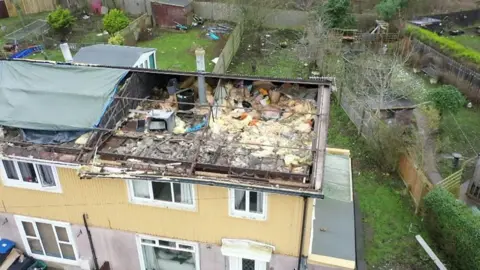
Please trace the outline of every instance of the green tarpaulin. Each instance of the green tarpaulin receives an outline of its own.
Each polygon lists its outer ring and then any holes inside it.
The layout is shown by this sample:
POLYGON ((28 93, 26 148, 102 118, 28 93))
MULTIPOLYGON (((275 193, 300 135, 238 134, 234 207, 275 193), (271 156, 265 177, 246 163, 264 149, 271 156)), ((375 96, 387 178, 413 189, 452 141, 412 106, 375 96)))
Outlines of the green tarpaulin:
POLYGON ((118 83, 126 74, 126 70, 63 65, 13 61, 0 61, 0 125, 25 129, 56 131, 79 130, 91 128, 97 124, 111 100, 118 83))

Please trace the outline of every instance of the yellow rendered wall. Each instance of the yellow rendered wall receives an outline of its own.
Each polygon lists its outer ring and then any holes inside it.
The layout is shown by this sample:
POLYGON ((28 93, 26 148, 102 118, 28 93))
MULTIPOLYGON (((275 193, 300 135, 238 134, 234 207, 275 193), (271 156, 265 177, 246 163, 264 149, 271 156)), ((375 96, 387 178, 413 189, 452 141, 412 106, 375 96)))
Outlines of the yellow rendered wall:
MULTIPOLYGON (((87 213, 89 217, 89 225, 94 226, 178 239, 182 239, 221 245, 221 238, 248 239, 274 245, 276 253, 298 257, 300 233, 302 223, 303 207, 303 198, 299 197, 272 194, 268 194, 268 209, 266 221, 255 221, 230 217, 228 213, 228 190, 224 188, 196 185, 197 212, 130 204, 128 200, 127 185, 124 180, 110 179, 100 179, 80 180, 74 169, 58 168, 58 172, 63 193, 51 193, 18 188, 6 187, 0 184, 0 212, 5 212, 22 215, 69 222, 75 224, 83 224, 82 214, 87 213)), ((303 254, 307 255, 310 237, 311 215, 312 202, 310 198, 307 221, 303 254)))

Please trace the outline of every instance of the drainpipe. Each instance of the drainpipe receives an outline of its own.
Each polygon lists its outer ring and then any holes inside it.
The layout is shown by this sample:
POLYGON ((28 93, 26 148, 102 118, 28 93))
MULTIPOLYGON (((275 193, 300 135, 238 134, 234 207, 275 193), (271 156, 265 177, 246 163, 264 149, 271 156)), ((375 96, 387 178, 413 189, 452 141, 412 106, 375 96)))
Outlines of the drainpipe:
POLYGON ((305 195, 303 198, 303 212, 302 225, 301 234, 299 251, 298 260, 298 265, 297 270, 302 270, 301 266, 302 264, 303 251, 304 241, 305 231, 307 212, 307 207, 308 199, 305 195))
MULTIPOLYGON (((205 72, 205 61, 204 57, 205 55, 205 51, 203 48, 199 48, 195 50, 196 60, 197 71, 200 72, 205 72)), ((206 96, 205 81, 205 77, 202 75, 198 75, 198 84, 199 98, 200 104, 206 104, 206 96)))
POLYGON ((83 214, 83 218, 84 224, 87 234, 91 250, 93 258, 95 270, 99 270, 99 266, 98 261, 93 243, 91 234, 88 226, 87 219, 88 215, 87 214, 83 214))

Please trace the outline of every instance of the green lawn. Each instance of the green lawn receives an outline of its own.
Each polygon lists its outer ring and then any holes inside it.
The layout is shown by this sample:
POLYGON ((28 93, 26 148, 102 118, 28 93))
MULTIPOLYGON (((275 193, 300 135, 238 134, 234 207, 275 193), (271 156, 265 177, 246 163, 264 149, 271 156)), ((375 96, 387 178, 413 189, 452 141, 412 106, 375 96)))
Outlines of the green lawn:
POLYGON ((206 71, 213 71, 214 64, 210 61, 221 53, 216 48, 218 44, 215 44, 222 41, 215 41, 208 39, 205 34, 201 29, 192 29, 185 32, 161 32, 159 37, 149 41, 138 43, 137 46, 142 47, 149 47, 157 49, 157 69, 167 69, 185 71, 196 71, 195 49, 201 47, 205 49, 206 53, 205 59, 206 71))
POLYGON ((302 36, 302 31, 291 29, 271 29, 262 32, 262 44, 261 53, 253 47, 255 36, 250 33, 245 33, 239 48, 228 69, 228 73, 244 75, 253 75, 269 77, 284 78, 308 78, 309 74, 309 67, 304 65, 299 59, 296 49, 298 43, 298 39, 302 36), (286 43, 285 49, 279 45, 283 42, 286 43), (256 66, 255 72, 253 72, 252 65, 256 66))
POLYGON ((247 52, 238 52, 231 63, 228 72, 232 74, 251 75, 255 75, 268 77, 287 78, 307 78, 309 74, 308 67, 304 66, 298 59, 294 51, 290 49, 282 49, 265 57, 257 56, 253 56, 247 52), (256 63, 256 72, 252 73, 252 63, 256 63))
POLYGON ((354 190, 360 202, 360 208, 363 216, 365 239, 365 252, 368 269, 436 269, 434 264, 416 241, 414 236, 419 233, 431 245, 420 218, 414 215, 413 203, 404 186, 398 176, 385 174, 379 171, 369 158, 367 148, 362 138, 357 137, 355 127, 339 105, 332 104, 328 137, 328 143, 329 147, 349 148, 352 152, 352 162, 354 190))
POLYGON ((57 50, 45 50, 44 54, 40 53, 35 54, 28 57, 28 59, 41 60, 47 60, 60 62, 64 62, 64 58, 60 50, 59 49, 57 50), (45 54, 47 57, 47 59, 45 59, 45 54))
POLYGON ((454 36, 448 37, 463 45, 467 47, 469 47, 478 51, 480 51, 480 36, 471 34, 466 34, 458 36, 454 36))

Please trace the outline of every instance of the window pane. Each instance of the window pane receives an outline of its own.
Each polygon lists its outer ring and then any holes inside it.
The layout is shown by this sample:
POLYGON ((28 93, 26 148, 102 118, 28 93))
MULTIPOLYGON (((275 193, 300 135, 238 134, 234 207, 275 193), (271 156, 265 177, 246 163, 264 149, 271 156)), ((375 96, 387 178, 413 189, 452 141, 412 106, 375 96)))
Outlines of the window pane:
POLYGON ((28 222, 22 221, 22 224, 26 235, 29 236, 33 237, 37 237, 32 223, 28 222))
POLYGON ((159 248, 155 247, 154 250, 155 258, 158 263, 159 268, 151 268, 157 270, 175 270, 179 269, 184 270, 195 270, 196 266, 195 253, 185 251, 181 251, 159 248))
POLYGON ((176 247, 176 243, 171 241, 160 240, 158 241, 160 246, 172 247, 176 247))
POLYGON ((154 199, 156 200, 167 201, 172 202, 171 183, 156 182, 152 182, 153 194, 154 199))
POLYGON ((255 270, 255 261, 253 260, 242 258, 242 270, 255 270))
POLYGON ((65 228, 61 227, 55 227, 56 233, 57 233, 57 237, 59 241, 68 242, 70 242, 68 236, 68 234, 65 228))
POLYGON ((66 259, 75 260, 75 254, 73 248, 73 246, 68 244, 64 244, 60 243, 60 247, 62 252, 63 258, 66 259))
POLYGON ((246 197, 246 191, 242 190, 239 190, 235 189, 234 193, 235 205, 235 209, 238 210, 246 210, 246 204, 245 206, 246 200, 245 195, 246 197))
POLYGON ((8 178, 8 179, 12 179, 19 180, 19 178, 13 162, 12 161, 4 160, 3 161, 3 165, 5 169, 6 174, 8 178))
POLYGON ((31 238, 27 239, 29 245, 32 252, 33 253, 37 254, 44 255, 41 245, 39 240, 35 239, 29 239, 31 238))
POLYGON ((179 248, 184 249, 193 250, 194 249, 193 246, 179 244, 179 248))
POLYGON ((261 213, 263 212, 263 193, 259 192, 250 191, 249 194, 249 207, 250 212, 261 213))
POLYGON ((141 239, 141 242, 144 243, 152 244, 156 244, 157 243, 153 240, 145 239, 141 239))
POLYGON ((187 204, 193 204, 193 192, 192 185, 190 184, 184 183, 180 184, 176 183, 173 183, 175 202, 187 204))
POLYGON ((133 191, 134 193, 134 197, 141 198, 145 198, 149 199, 150 198, 149 191, 149 184, 151 184, 147 181, 141 180, 132 180, 133 191))
POLYGON ((39 222, 36 222, 37 227, 45 252, 47 256, 57 257, 61 258, 60 250, 59 250, 53 229, 52 225, 39 222))
POLYGON ((18 164, 22 178, 23 181, 28 182, 38 183, 38 179, 36 174, 35 171, 33 164, 29 163, 22 162, 18 162, 18 164))
POLYGON ((51 187, 56 186, 53 170, 51 166, 45 165, 36 165, 38 173, 40 174, 40 179, 43 187, 51 187))

